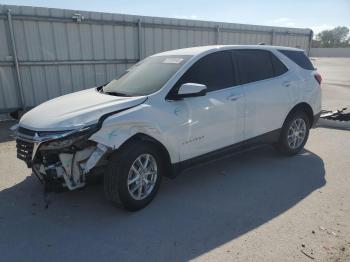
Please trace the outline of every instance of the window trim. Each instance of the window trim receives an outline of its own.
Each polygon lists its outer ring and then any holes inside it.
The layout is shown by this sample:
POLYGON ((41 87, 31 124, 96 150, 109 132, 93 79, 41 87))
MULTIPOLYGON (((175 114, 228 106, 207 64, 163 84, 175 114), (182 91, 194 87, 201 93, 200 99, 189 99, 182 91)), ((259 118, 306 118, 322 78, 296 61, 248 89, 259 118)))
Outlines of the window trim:
POLYGON ((233 70, 232 75, 233 73, 233 78, 234 82, 232 86, 223 88, 217 90, 207 91, 207 94, 209 94, 220 91, 235 87, 240 85, 240 81, 237 77, 238 75, 238 71, 235 67, 237 63, 234 59, 233 61, 232 51, 233 49, 228 49, 226 50, 219 50, 205 54, 191 64, 189 68, 186 69, 176 81, 165 96, 165 100, 170 101, 178 101, 171 98, 170 99, 171 94, 176 87, 177 84, 186 73, 195 65, 204 58, 212 54, 215 54, 221 52, 227 52, 230 58, 231 63, 233 70))
POLYGON ((237 66, 235 71, 239 72, 238 73, 238 75, 239 85, 242 86, 263 81, 271 80, 272 79, 276 79, 285 75, 289 73, 290 71, 290 70, 286 64, 276 55, 270 50, 265 49, 253 48, 241 48, 239 49, 233 49, 229 50, 234 52, 231 53, 236 53, 233 51, 239 51, 250 50, 259 51, 268 52, 270 57, 270 61, 273 69, 273 73, 275 74, 275 72, 272 61, 272 55, 273 55, 286 67, 287 71, 282 74, 278 76, 274 76, 272 77, 246 83, 242 83, 240 73, 240 66, 237 57, 236 58, 236 62, 237 66))
POLYGON ((276 78, 285 74, 290 71, 289 70, 289 69, 285 63, 273 53, 274 52, 269 51, 270 53, 271 61, 274 72, 274 74, 276 74, 274 65, 272 61, 272 58, 273 56, 287 69, 283 74, 276 76, 273 77, 276 78))
POLYGON ((170 98, 170 96, 176 86, 176 85, 187 72, 189 70, 198 62, 203 58, 211 54, 222 52, 230 52, 231 61, 233 68, 234 78, 235 82, 233 86, 216 90, 208 91, 207 94, 210 94, 216 92, 223 91, 228 89, 246 85, 260 82, 265 81, 269 81, 273 79, 277 79, 285 76, 290 73, 290 69, 286 63, 277 55, 271 50, 255 48, 241 48, 237 49, 232 49, 220 50, 206 54, 195 61, 181 74, 165 96, 165 100, 170 101, 177 101, 170 98), (272 63, 272 56, 274 56, 286 67, 287 71, 280 75, 269 78, 264 79, 255 81, 254 82, 244 83, 241 82, 241 77, 239 71, 239 64, 237 56, 235 51, 241 51, 243 50, 255 50, 266 52, 268 52, 270 57, 274 73, 275 75, 275 70, 272 63))
POLYGON ((313 71, 317 70, 316 69, 310 60, 308 56, 307 56, 303 50, 296 50, 280 49, 276 49, 276 50, 292 62, 299 67, 304 70, 313 71), (312 67, 312 69, 309 69, 304 67, 300 65, 286 54, 284 53, 285 51, 287 52, 302 53, 307 59, 309 63, 310 61, 310 63, 312 67))

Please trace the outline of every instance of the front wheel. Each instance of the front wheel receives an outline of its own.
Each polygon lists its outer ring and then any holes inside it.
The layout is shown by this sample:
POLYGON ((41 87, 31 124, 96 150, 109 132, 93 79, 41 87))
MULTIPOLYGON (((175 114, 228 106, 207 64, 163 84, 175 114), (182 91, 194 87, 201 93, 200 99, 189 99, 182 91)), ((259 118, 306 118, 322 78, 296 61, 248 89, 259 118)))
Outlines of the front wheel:
POLYGON ((157 149, 151 143, 141 142, 133 142, 112 156, 104 177, 104 190, 107 198, 118 205, 123 207, 128 210, 133 211, 139 210, 147 205, 152 201, 156 194, 160 185, 161 178, 163 171, 163 164, 157 149))
POLYGON ((305 113, 301 111, 298 111, 288 117, 285 122, 282 128, 281 135, 277 147, 281 153, 288 155, 294 155, 298 153, 302 149, 306 143, 309 135, 310 123, 309 119, 305 113))

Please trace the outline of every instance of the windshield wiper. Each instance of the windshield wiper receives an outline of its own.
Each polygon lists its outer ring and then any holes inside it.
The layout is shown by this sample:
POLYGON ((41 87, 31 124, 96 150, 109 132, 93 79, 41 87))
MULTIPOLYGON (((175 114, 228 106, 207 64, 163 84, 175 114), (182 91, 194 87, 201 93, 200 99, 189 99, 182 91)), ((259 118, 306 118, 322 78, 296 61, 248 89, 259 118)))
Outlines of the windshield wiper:
POLYGON ((104 88, 101 88, 100 92, 103 93, 110 95, 117 96, 126 97, 130 97, 130 95, 124 93, 112 91, 106 91, 102 89, 104 88))
POLYGON ((130 97, 130 95, 124 93, 116 92, 112 91, 110 92, 106 91, 108 92, 103 92, 109 95, 117 96, 126 97, 130 97))

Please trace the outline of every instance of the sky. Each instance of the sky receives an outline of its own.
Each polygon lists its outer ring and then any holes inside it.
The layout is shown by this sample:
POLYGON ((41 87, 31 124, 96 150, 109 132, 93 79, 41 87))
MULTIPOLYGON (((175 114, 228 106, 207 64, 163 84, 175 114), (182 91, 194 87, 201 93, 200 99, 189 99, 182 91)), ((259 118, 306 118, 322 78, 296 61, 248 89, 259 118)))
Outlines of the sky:
POLYGON ((201 20, 263 25, 292 27, 305 28, 311 28, 315 34, 323 30, 333 28, 337 26, 346 26, 350 28, 350 0, 284 0, 279 1, 275 0, 218 0, 214 1, 184 0, 173 0, 171 1, 161 0, 74 0, 0 0, 0 4, 22 5, 31 6, 50 7, 68 9, 105 12, 131 14, 150 16, 166 17, 201 20))

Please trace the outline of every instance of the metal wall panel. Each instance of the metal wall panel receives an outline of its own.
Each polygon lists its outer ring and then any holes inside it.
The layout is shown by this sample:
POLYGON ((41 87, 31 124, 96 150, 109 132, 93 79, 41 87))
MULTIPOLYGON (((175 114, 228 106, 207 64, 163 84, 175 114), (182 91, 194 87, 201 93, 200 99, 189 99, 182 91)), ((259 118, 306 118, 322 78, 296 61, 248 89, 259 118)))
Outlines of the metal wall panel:
POLYGON ((6 112, 18 108, 23 104, 27 107, 33 107, 49 99, 83 89, 101 85, 120 75, 137 61, 152 54, 168 50, 194 46, 220 44, 255 44, 262 42, 269 44, 298 47, 308 50, 310 43, 311 30, 213 22, 127 15, 45 8, 0 5, 0 112, 6 112), (79 21, 79 15, 84 17, 79 21))
POLYGON ((346 48, 312 48, 311 51, 310 56, 315 57, 341 57, 345 58, 346 57, 350 57, 350 48, 348 47, 346 48))

